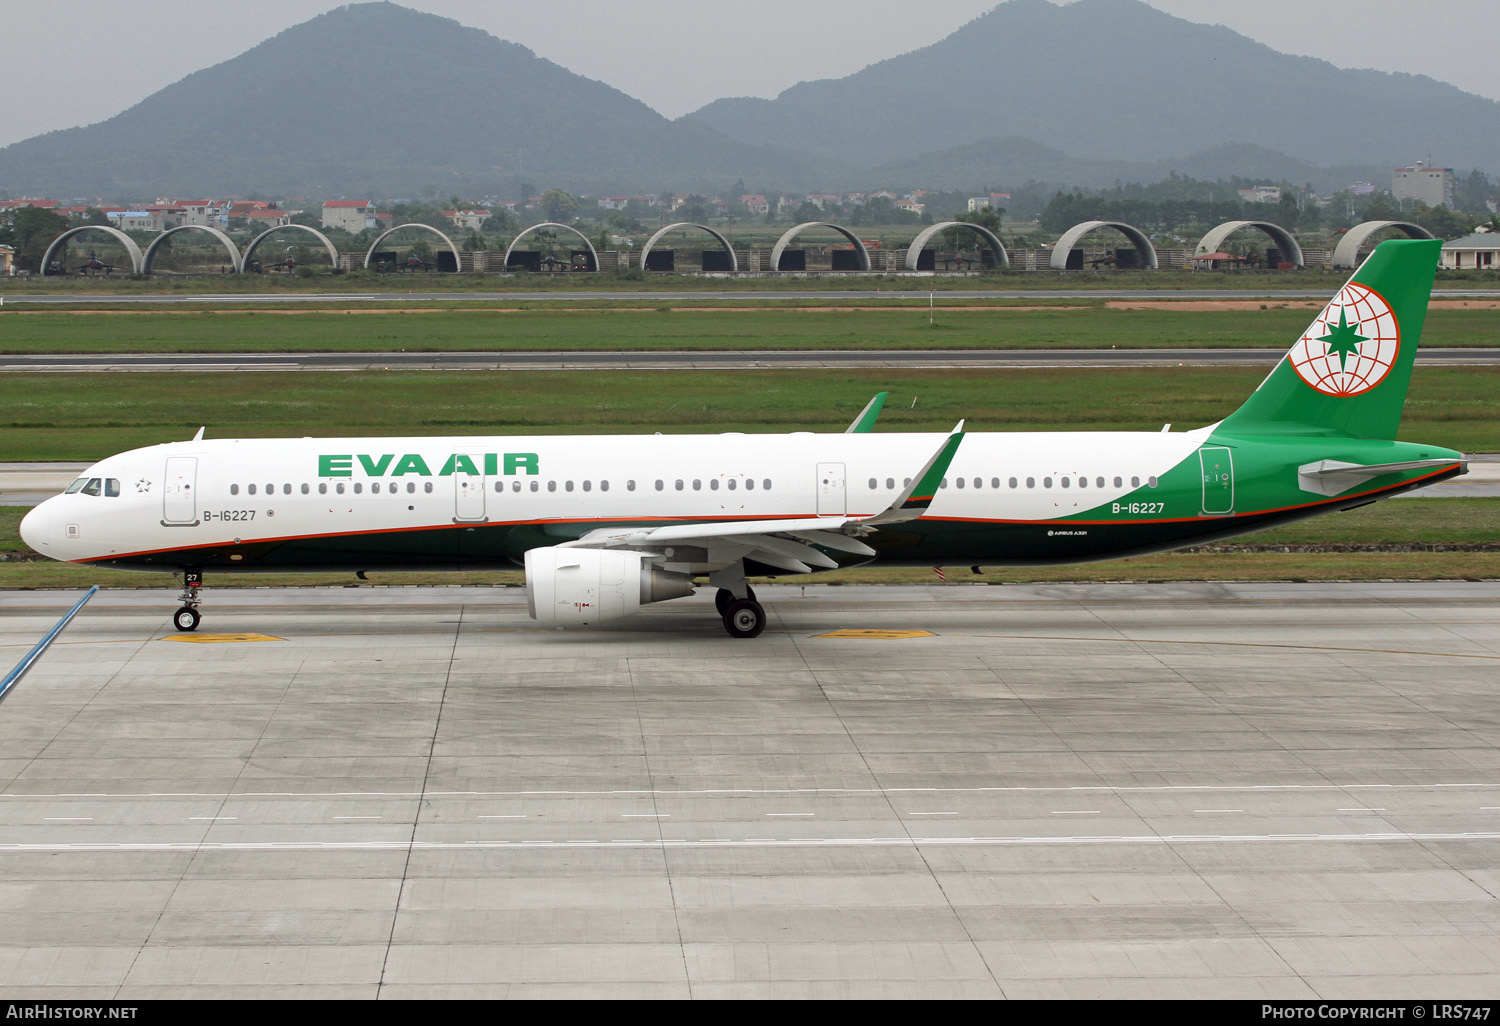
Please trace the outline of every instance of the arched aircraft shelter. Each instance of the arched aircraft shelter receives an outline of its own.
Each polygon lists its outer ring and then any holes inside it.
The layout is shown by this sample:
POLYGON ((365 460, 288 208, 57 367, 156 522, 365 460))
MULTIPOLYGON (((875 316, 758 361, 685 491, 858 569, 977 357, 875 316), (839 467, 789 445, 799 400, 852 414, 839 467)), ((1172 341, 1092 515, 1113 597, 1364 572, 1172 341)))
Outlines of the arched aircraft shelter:
POLYGON ((509 269, 510 263, 510 258, 520 240, 530 233, 544 229, 559 229, 574 234, 583 242, 592 258, 592 270, 598 272, 600 265, 597 253, 589 239, 579 230, 568 225, 552 222, 546 222, 529 227, 520 232, 512 241, 506 250, 502 266, 509 269))
POLYGON ((729 240, 723 235, 709 226, 687 222, 682 222, 665 226, 653 234, 641 249, 640 264, 642 270, 648 269, 648 259, 652 249, 663 236, 678 229, 696 229, 706 232, 715 238, 727 254, 729 264, 728 269, 731 273, 739 271, 737 257, 729 240))
POLYGON ((1231 235, 1248 227, 1265 233, 1274 243, 1283 261, 1289 263, 1298 268, 1304 267, 1304 258, 1300 246, 1289 232, 1279 226, 1269 222, 1245 220, 1224 222, 1210 230, 1200 241, 1193 252, 1198 255, 1218 252, 1223 249, 1223 243, 1231 235))
POLYGON ((44 276, 51 264, 54 255, 66 240, 81 233, 93 231, 103 232, 113 237, 124 246, 132 261, 132 273, 138 274, 142 273, 143 255, 139 247, 128 235, 113 226, 86 225, 64 231, 50 244, 43 257, 41 264, 41 269, 44 276))
POLYGON ((163 232, 147 246, 141 264, 143 274, 152 274, 153 262, 160 247, 167 238, 177 233, 196 230, 205 232, 213 236, 224 246, 230 257, 231 266, 234 273, 239 273, 242 269, 241 256, 231 239, 219 229, 211 226, 194 224, 174 227, 163 232))
POLYGON ((312 234, 323 244, 330 257, 331 265, 336 268, 339 266, 339 255, 335 246, 323 233, 309 226, 296 224, 288 224, 271 228, 257 236, 248 246, 242 257, 241 264, 242 269, 247 268, 255 251, 266 238, 275 232, 289 230, 303 231, 312 234))
POLYGON ((815 228, 827 228, 838 232, 852 243, 859 263, 859 271, 871 271, 871 262, 869 253, 861 240, 846 228, 836 224, 825 222, 808 222, 793 227, 783 234, 773 248, 770 259, 771 270, 780 271, 782 257, 792 239, 804 231, 815 228))
POLYGON ((1418 239, 1432 239, 1436 237, 1429 231, 1416 223, 1385 220, 1363 222, 1349 229, 1336 245, 1331 262, 1334 268, 1355 268, 1358 263, 1358 253, 1368 238, 1386 229, 1399 229, 1409 238, 1418 239))
POLYGON ((462 273, 462 262, 459 251, 450 238, 440 230, 432 226, 419 223, 408 223, 393 227, 380 234, 374 241, 366 255, 363 266, 368 270, 371 261, 381 242, 393 234, 404 229, 412 228, 424 230, 435 234, 446 244, 454 259, 454 273, 462 273))
POLYGON ((1075 225, 1062 235, 1054 247, 1049 262, 1050 268, 1058 270, 1067 270, 1068 258, 1077 242, 1087 235, 1101 229, 1113 229, 1123 234, 1136 250, 1141 260, 1141 266, 1154 270, 1158 268, 1158 258, 1154 247, 1147 236, 1138 229, 1125 223, 1096 220, 1075 225))
POLYGON ((908 248, 905 259, 906 270, 914 271, 918 269, 918 262, 925 244, 939 232, 954 227, 969 228, 979 233, 993 246, 998 266, 1009 267, 1008 255, 999 237, 983 226, 969 222, 953 221, 945 221, 933 225, 923 230, 912 242, 908 248))

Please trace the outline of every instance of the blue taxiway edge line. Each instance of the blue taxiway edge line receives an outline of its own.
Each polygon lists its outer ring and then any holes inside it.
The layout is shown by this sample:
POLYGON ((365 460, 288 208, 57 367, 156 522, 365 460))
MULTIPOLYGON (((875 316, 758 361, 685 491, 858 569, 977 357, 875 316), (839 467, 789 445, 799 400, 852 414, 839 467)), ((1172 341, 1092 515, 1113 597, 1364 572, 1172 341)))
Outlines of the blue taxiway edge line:
POLYGON ((40 657, 71 620, 93 596, 99 589, 99 585, 94 585, 88 591, 0 682, 0 701, 4 698, 21 678, 40 657))

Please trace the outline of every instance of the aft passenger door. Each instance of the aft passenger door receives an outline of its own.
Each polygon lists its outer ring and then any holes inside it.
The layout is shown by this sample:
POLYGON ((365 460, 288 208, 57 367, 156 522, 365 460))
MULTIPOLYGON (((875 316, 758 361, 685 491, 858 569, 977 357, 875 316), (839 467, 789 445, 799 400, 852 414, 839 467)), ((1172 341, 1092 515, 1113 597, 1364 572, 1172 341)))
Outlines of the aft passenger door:
POLYGON ((198 523, 196 495, 196 457, 167 457, 165 464, 163 495, 163 525, 169 526, 174 525, 192 526, 198 523))
POLYGON ((1220 446, 1203 446, 1199 451, 1202 480, 1202 511, 1204 515, 1219 516, 1232 514, 1234 509, 1234 486, 1232 452, 1229 448, 1220 446))

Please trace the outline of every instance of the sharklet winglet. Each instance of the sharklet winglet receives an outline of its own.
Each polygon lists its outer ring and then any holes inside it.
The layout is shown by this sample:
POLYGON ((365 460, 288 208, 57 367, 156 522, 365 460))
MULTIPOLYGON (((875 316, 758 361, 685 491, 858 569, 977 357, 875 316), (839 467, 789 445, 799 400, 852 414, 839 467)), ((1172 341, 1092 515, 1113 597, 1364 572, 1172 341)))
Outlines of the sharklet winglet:
POLYGON ((905 522, 921 517, 929 507, 964 437, 964 421, 961 420, 930 459, 888 508, 875 516, 857 521, 862 526, 873 527, 881 524, 905 522))

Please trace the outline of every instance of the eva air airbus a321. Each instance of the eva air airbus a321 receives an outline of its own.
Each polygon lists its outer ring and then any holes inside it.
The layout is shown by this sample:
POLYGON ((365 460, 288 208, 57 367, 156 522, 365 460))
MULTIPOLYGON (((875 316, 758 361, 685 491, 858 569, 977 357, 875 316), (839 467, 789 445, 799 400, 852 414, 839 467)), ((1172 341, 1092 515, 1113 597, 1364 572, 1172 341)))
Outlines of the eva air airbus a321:
POLYGON ((1385 241, 1318 315, 1252 395, 1219 423, 1186 432, 964 433, 962 422, 949 434, 871 432, 877 401, 843 434, 209 440, 199 437, 110 456, 26 516, 20 529, 28 545, 55 559, 112 568, 180 572, 185 585, 175 626, 195 630, 204 572, 525 569, 530 615, 545 626, 593 625, 629 615, 646 604, 686 596, 706 577, 730 636, 755 637, 767 621, 746 577, 803 574, 858 565, 1038 565, 1102 560, 1192 545, 1371 502, 1466 472, 1464 456, 1438 446, 1395 441, 1439 254, 1439 241, 1385 241))

